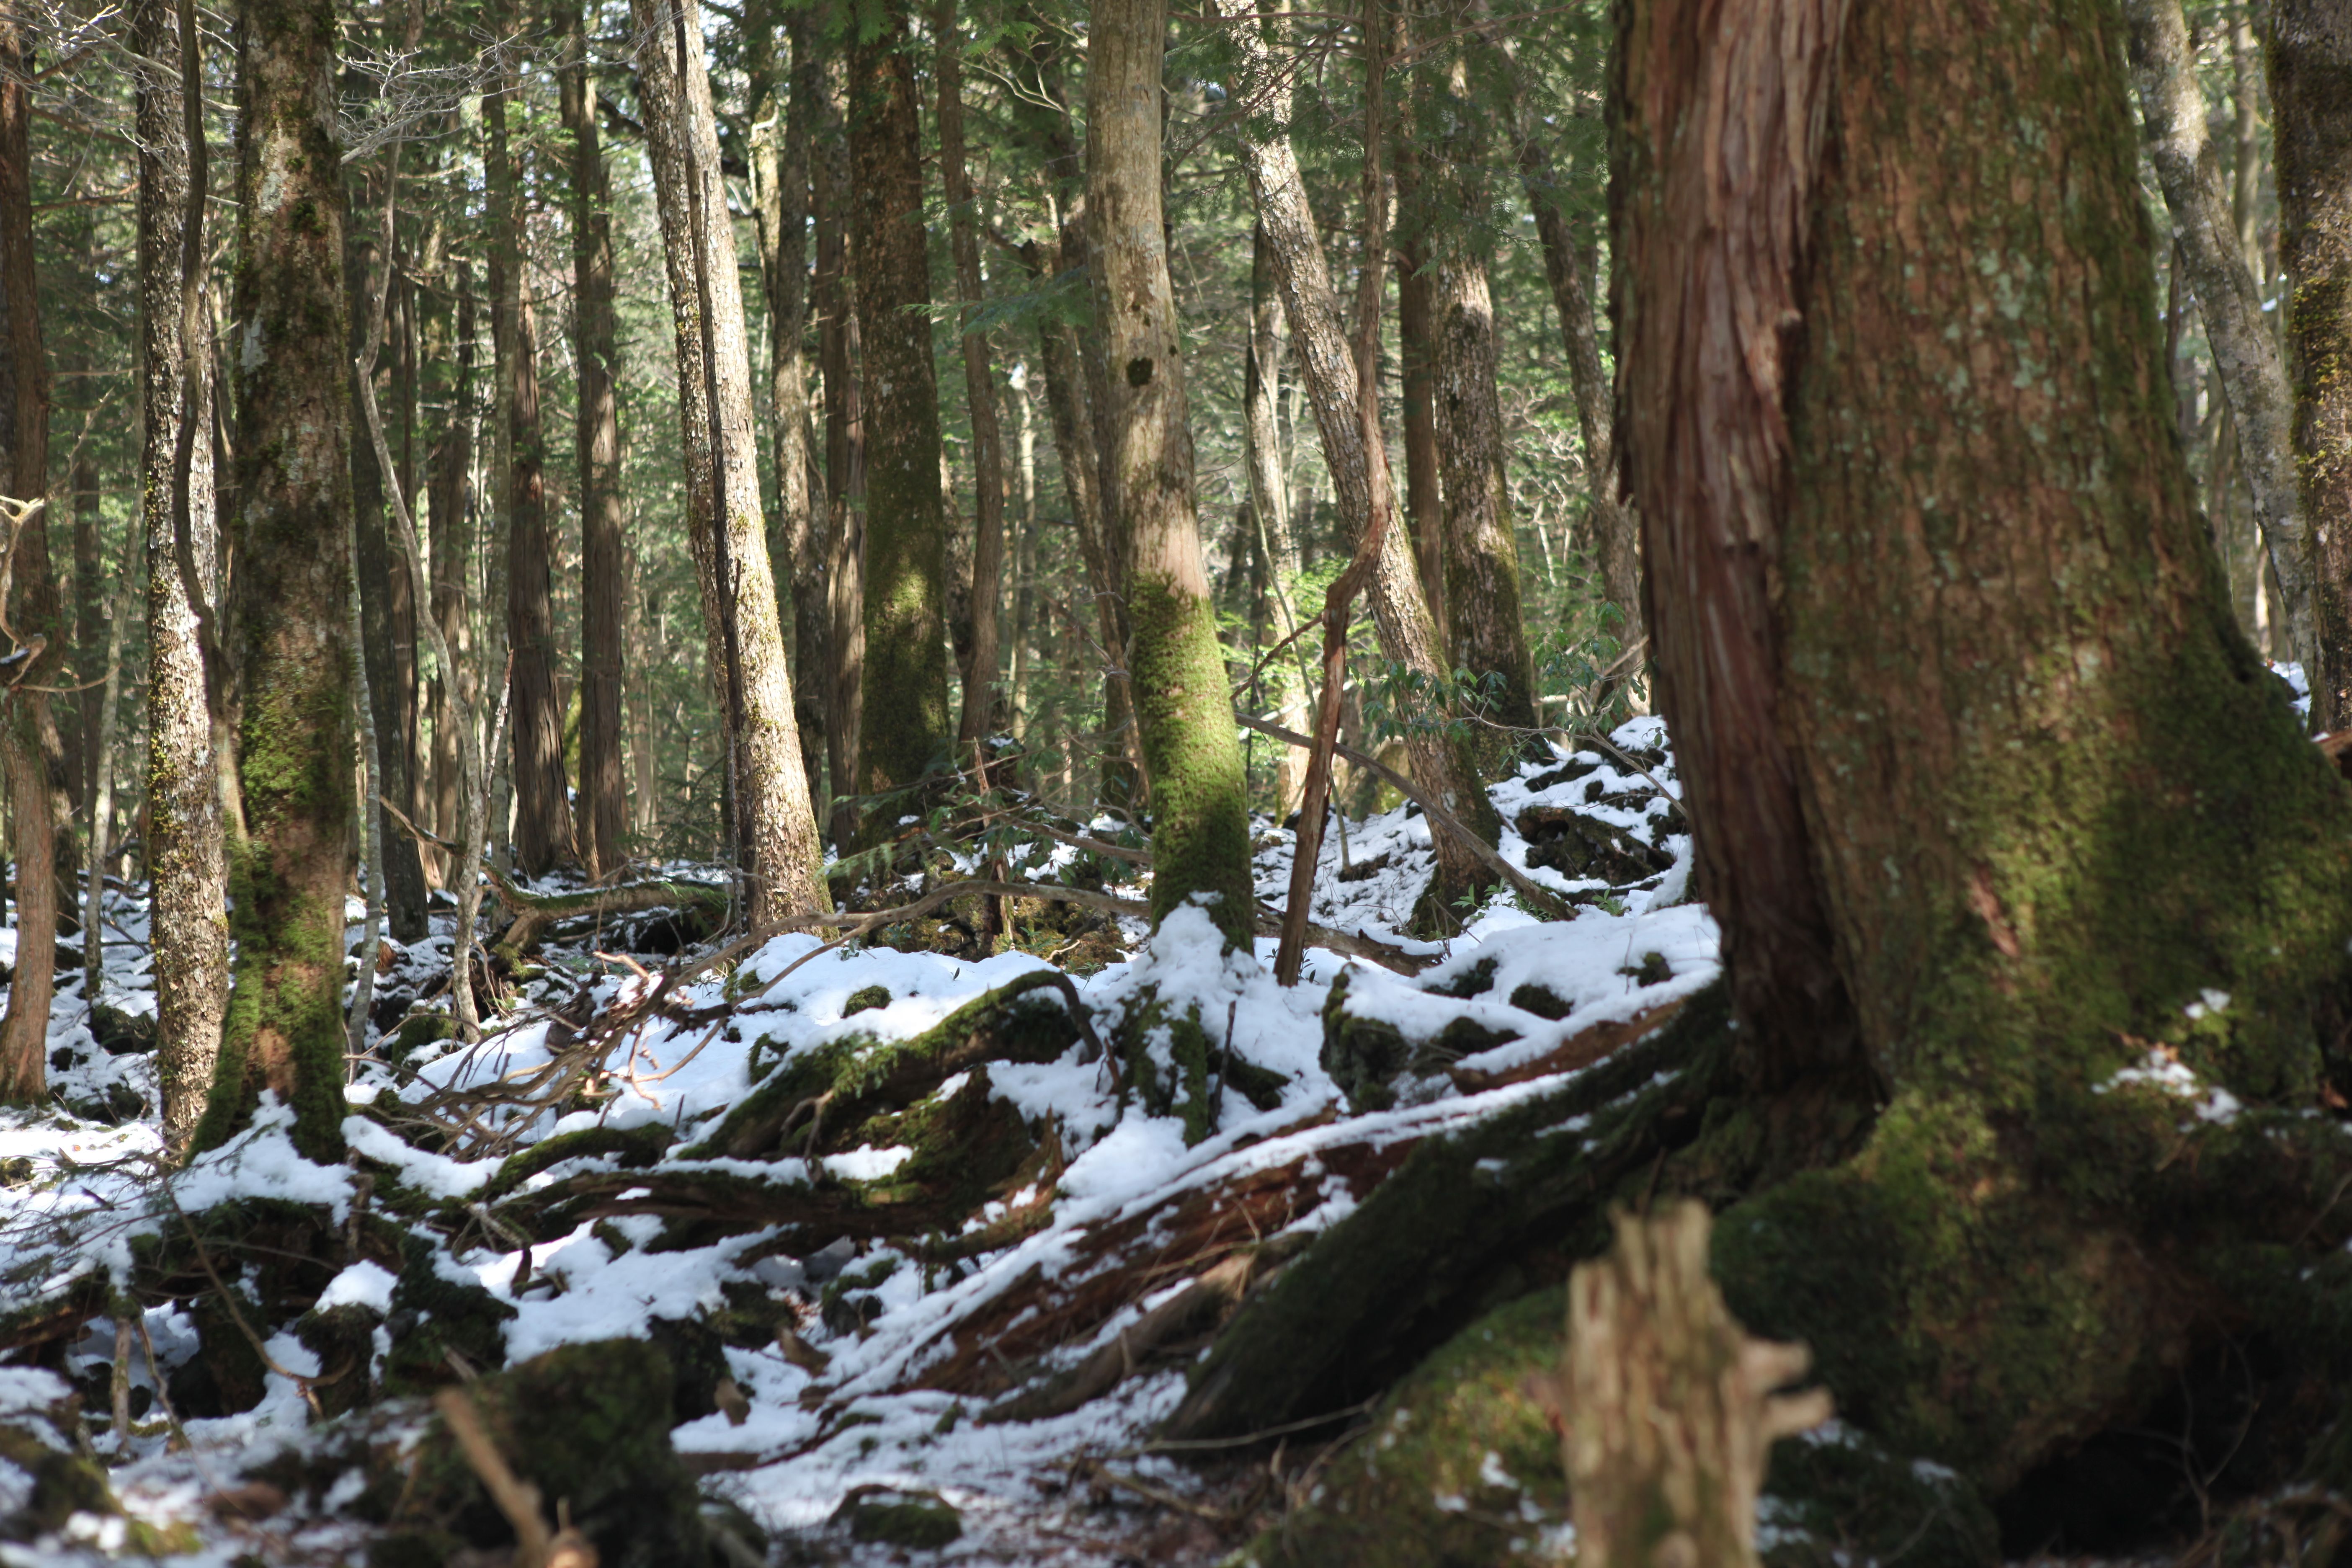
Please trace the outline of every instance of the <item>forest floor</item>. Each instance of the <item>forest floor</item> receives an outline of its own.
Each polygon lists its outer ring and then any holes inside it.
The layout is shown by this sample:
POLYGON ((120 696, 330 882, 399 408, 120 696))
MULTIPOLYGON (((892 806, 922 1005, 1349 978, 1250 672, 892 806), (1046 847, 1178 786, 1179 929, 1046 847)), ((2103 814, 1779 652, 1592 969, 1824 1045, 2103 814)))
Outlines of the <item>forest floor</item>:
MULTIPOLYGON (((283 1109, 163 1183, 152 1051, 153 999, 139 889, 110 897, 104 985, 65 974, 51 1034, 53 1108, 0 1118, 0 1311, 75 1301, 99 1307, 0 1368, 0 1417, 105 1464, 115 1501, 32 1522, 35 1485, 22 1450, 0 1444, 1 1560, 57 1564, 152 1555, 187 1563, 362 1562, 374 1535, 363 1464, 342 1471, 355 1423, 378 1451, 405 1452, 429 1417, 422 1399, 383 1398, 322 1422, 310 1403, 331 1380, 289 1314, 258 1326, 269 1370, 251 1407, 234 1411, 198 1355, 201 1285, 144 1310, 145 1348, 122 1360, 104 1288, 210 1211, 278 1199, 360 1227, 356 1209, 399 1210, 419 1250, 342 1266, 314 1303, 362 1310, 371 1391, 418 1331, 414 1268, 495 1304, 492 1358, 511 1366, 564 1346, 651 1336, 679 1365, 669 1436, 728 1532, 785 1563, 1211 1563, 1225 1558, 1315 1490, 1332 1442, 1172 1452, 1153 1441, 1203 1337, 1160 1334, 1130 1356, 1126 1337, 1238 1247, 1291 1247, 1348 1215, 1412 1146, 1554 1090, 1612 1026, 1656 1016, 1717 977, 1717 929, 1684 895, 1690 861, 1662 724, 1636 719, 1604 751, 1556 752, 1495 787, 1507 857, 1580 907, 1572 921, 1544 921, 1497 900, 1444 944, 1402 935, 1430 865, 1428 825, 1407 806, 1328 837, 1313 918, 1402 948, 1411 974, 1314 950, 1298 987, 1274 984, 1270 938, 1251 961, 1222 954, 1205 916, 1180 911, 1155 939, 1123 917, 1075 994, 1107 1037, 1145 985, 1197 1017, 1223 1055, 1213 1129, 1158 1112, 1082 1040, 1044 1060, 992 1059, 936 1081, 902 1119, 909 1142, 820 1150, 813 1124, 795 1155, 749 1160, 688 1151, 752 1103, 761 1082, 840 1053, 872 1061, 1047 961, 1023 951, 979 960, 788 934, 644 1004, 686 963, 660 911, 585 931, 556 927, 500 1028, 475 1047, 381 1030, 348 1089, 350 1162, 319 1166, 295 1152, 283 1109), (758 1205, 718 1221, 677 1195, 723 1177, 917 1203, 922 1121, 1011 1109, 1024 1142, 1013 1173, 920 1235, 761 1220, 758 1205), (1343 1013, 1406 1049, 1390 1091, 1354 1104, 1333 1071, 1332 988, 1344 973, 1343 1013), (593 1128, 645 1131, 648 1159, 597 1149, 516 1177, 543 1140, 593 1128), (940 1551, 855 1537, 909 1498, 919 1529, 959 1534, 940 1551), (113 1384, 128 1374, 129 1435, 110 1430, 113 1384)), ((379 1021, 398 1026, 449 967, 448 915, 425 942, 381 954, 379 1021)), ((1259 893, 1282 898, 1292 836, 1258 824, 1259 893)), ((1573 1532, 1530 1527, 1508 1560, 1562 1560, 1573 1532)), ((1039 839, 1024 876, 1046 880, 1079 851, 1039 839)), ((235 1268, 260 1296, 266 1247, 235 1268)))

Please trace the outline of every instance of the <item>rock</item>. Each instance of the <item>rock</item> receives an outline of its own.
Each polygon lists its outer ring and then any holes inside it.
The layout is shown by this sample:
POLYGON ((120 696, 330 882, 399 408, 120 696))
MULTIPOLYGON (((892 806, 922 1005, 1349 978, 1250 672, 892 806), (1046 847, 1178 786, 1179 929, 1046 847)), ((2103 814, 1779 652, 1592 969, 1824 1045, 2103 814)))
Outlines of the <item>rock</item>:
POLYGON ((101 1001, 91 1011, 88 1026, 97 1045, 109 1055, 144 1054, 153 1051, 158 1042, 158 1016, 152 1011, 133 1012, 101 1001))
POLYGON ((836 1521, 845 1523, 853 1540, 912 1548, 941 1548, 956 1541, 962 1533, 959 1511, 934 1493, 877 1487, 854 1489, 834 1515, 836 1521))
MULTIPOLYGON (((562 1347, 466 1385, 488 1436, 520 1479, 537 1488, 551 1518, 562 1508, 596 1548, 603 1568, 693 1568, 714 1561, 695 1485, 672 1447, 671 1369, 664 1353, 642 1341, 613 1340, 562 1347)), ((387 1533, 369 1547, 370 1568, 449 1561, 458 1548, 490 1549, 512 1544, 512 1531, 437 1418, 417 1447, 387 1533)))
POLYGON ((893 1002, 893 995, 887 986, 873 984, 862 988, 851 994, 845 1003, 842 1012, 844 1018, 864 1011, 886 1008, 893 1002))

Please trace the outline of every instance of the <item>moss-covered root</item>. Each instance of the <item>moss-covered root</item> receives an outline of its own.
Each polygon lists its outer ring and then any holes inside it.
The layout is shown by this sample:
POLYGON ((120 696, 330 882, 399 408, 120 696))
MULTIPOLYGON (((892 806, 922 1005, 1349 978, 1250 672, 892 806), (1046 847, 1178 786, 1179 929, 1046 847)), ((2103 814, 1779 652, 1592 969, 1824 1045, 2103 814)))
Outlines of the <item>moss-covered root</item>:
MULTIPOLYGON (((488 1436, 520 1479, 536 1487, 551 1514, 560 1510, 590 1539, 605 1568, 691 1568, 712 1560, 694 1484, 670 1443, 672 1372, 662 1352, 638 1340, 614 1340, 563 1347, 466 1386, 488 1436)), ((371 1545, 370 1568, 446 1562, 459 1551, 511 1545, 513 1532, 437 1418, 415 1452, 388 1534, 371 1545)))
POLYGON ((846 1036, 793 1058, 770 1075, 703 1140, 682 1152, 686 1158, 757 1158, 774 1153, 788 1131, 817 1129, 814 1152, 830 1152, 829 1135, 851 1132, 876 1113, 906 1109, 953 1075, 991 1060, 1038 1063, 1055 1059, 1092 1029, 1070 1010, 1079 1005, 1066 975, 1042 969, 1024 975, 964 1005, 940 1023, 908 1040, 881 1044, 866 1036, 846 1036))
MULTIPOLYGON (((1494 1310, 1454 1336, 1386 1396, 1355 1443, 1331 1464, 1318 1500, 1265 1532, 1244 1555, 1269 1568, 1416 1568, 1428 1563, 1503 1567, 1569 1562, 1573 1547, 1555 1412, 1540 1391, 1558 1384, 1564 1344, 1564 1293, 1555 1287, 1494 1310)), ((1830 1568, 1838 1563, 1900 1561, 1903 1568, 1983 1568, 1999 1560, 1997 1526, 1973 1489, 1952 1471, 1904 1458, 1850 1426, 1834 1424, 1775 1446, 1759 1511, 1759 1544, 1767 1568, 1830 1568)))
POLYGON ((492 870, 488 874, 497 898, 513 918, 490 951, 493 958, 509 969, 519 964, 552 926, 568 920, 617 916, 662 909, 692 910, 714 920, 723 915, 729 904, 729 889, 706 883, 656 879, 551 896, 526 892, 492 870))
POLYGON ((1375 1391, 1536 1268, 1597 1253, 1608 1241, 1604 1206, 1622 1183, 1644 1186, 1669 1150, 1700 1130, 1701 1110, 1717 1091, 1731 1089, 1727 1004, 1719 987, 1696 995, 1668 1026, 1559 1085, 1477 1126, 1425 1142, 1366 1201, 1244 1306, 1196 1373, 1191 1392, 1167 1424, 1171 1437, 1234 1436, 1345 1407, 1375 1391))

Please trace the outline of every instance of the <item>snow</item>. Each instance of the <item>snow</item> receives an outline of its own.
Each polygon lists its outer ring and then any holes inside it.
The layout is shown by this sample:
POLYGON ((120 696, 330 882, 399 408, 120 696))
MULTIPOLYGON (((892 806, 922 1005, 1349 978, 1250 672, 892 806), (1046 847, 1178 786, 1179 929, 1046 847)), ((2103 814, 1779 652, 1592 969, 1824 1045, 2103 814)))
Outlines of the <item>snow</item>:
MULTIPOLYGON (((1122 1226, 1150 1227, 1180 1198, 1266 1172, 1302 1169, 1287 1227, 1309 1235, 1339 1222, 1367 1196, 1324 1165, 1334 1150, 1382 1150, 1468 1127, 1558 1090, 1559 1074, 1469 1090, 1437 1074, 1386 1110, 1353 1115, 1320 1060, 1330 988, 1345 974, 1348 1009, 1424 1042, 1467 1018, 1496 1040, 1453 1065, 1501 1077, 1591 1029, 1641 1017, 1688 997, 1718 974, 1717 931, 1704 908, 1684 901, 1691 859, 1672 764, 1659 724, 1639 719, 1610 736, 1612 750, 1559 751, 1496 787, 1504 854, 1538 883, 1580 904, 1572 920, 1544 921, 1498 897, 1443 943, 1405 935, 1433 862, 1428 822, 1408 805, 1327 834, 1312 900, 1315 921, 1394 944, 1429 965, 1412 977, 1318 948, 1293 989, 1274 983, 1272 939, 1227 952, 1204 907, 1179 909, 1126 960, 1072 983, 1106 1038, 1148 993, 1171 1016, 1192 1015, 1220 1047, 1286 1079, 1265 1110, 1227 1087, 1213 1132, 1189 1146, 1180 1119, 1147 1113, 1080 1045, 1048 1063, 992 1062, 942 1085, 937 1100, 984 1089, 1034 1125, 1055 1119, 1066 1163, 1050 1191, 1005 1193, 972 1226, 1038 1202, 1048 1205, 1033 1232, 945 1269, 880 1242, 805 1256, 781 1229, 659 1250, 666 1221, 649 1214, 594 1219, 526 1249, 481 1221, 454 1228, 430 1258, 443 1278, 481 1287, 514 1311, 502 1329, 509 1362, 723 1310, 730 1287, 802 1304, 799 1334, 830 1362, 815 1374, 772 1343, 725 1352, 749 1410, 683 1422, 672 1435, 680 1450, 726 1464, 705 1482, 772 1531, 820 1530, 853 1488, 881 1485, 936 1491, 961 1511, 967 1534, 953 1554, 1068 1565, 1116 1563, 1125 1551, 1091 1515, 1081 1488, 1044 1497, 1039 1485, 1082 1455, 1110 1455, 1149 1484, 1186 1494, 1199 1482, 1167 1458, 1137 1450, 1183 1393, 1180 1370, 1143 1371, 1078 1410, 1044 1421, 982 1424, 983 1399, 921 1386, 953 1352, 959 1329, 983 1322, 1028 1281, 1117 1266, 1088 1245, 1122 1226), (1511 823, 1532 809, 1567 810, 1625 837, 1660 868, 1631 884, 1563 875, 1511 823), (872 1298, 866 1321, 837 1331, 814 1308, 824 1289, 872 1298), (1549 994, 1549 1019, 1512 1001, 1528 986, 1549 994)), ((887 1179, 914 1155, 906 1146, 869 1145, 817 1159, 687 1161, 681 1152, 780 1065, 846 1042, 905 1041, 995 988, 1050 965, 1017 951, 978 962, 873 946, 838 948, 795 932, 672 990, 669 1008, 610 1038, 600 1076, 565 1108, 492 1122, 513 1147, 590 1127, 667 1127, 678 1135, 657 1170, 720 1172, 773 1182, 887 1179)), ((643 999, 654 983, 581 954, 558 954, 530 1008, 478 1045, 419 1048, 400 1070, 374 1061, 359 1068, 343 1128, 355 1163, 320 1166, 294 1147, 291 1110, 268 1096, 247 1130, 171 1178, 171 1200, 190 1215, 236 1200, 278 1198, 350 1219, 361 1162, 453 1216, 477 1203, 504 1158, 412 1142, 435 1098, 567 1070, 550 1013, 582 992, 596 1015, 643 999)), ((162 1203, 152 1058, 96 1049, 72 982, 61 993, 51 1042, 75 1059, 57 1079, 70 1104, 97 1105, 118 1088, 143 1109, 115 1125, 61 1112, 0 1114, 0 1169, 30 1168, 0 1193, 1 1310, 129 1266, 131 1240, 179 1224, 162 1203)), ((300 1385, 272 1372, 261 1405, 241 1415, 184 1423, 195 1452, 166 1453, 163 1434, 142 1427, 114 1483, 141 1518, 194 1523, 209 1544, 187 1562, 225 1563, 244 1549, 202 1510, 209 1489, 312 1429, 300 1385)), ((108 944, 105 1000, 126 1014, 153 1011, 142 902, 110 893, 111 921, 135 939, 108 944)), ((1041 1360, 1045 1372, 1070 1366, 1187 1282, 1181 1273, 1153 1283, 1041 1360)), ((382 1263, 357 1260, 336 1272, 317 1303, 391 1312, 396 1279, 382 1263)), ((1277 904, 1286 896, 1292 835, 1261 822, 1253 858, 1258 893, 1277 904)), ((165 1369, 194 1353, 194 1320, 169 1304, 145 1317, 165 1369)), ((47 1404, 67 1387, 52 1373, 0 1371, 0 1413, 47 1404)), ((451 917, 437 912, 433 935, 395 956, 395 973, 446 963, 451 917)), ((268 1355, 289 1373, 315 1373, 317 1358, 280 1324, 267 1329, 268 1355)), ((111 1360, 111 1320, 96 1319, 77 1352, 92 1370, 111 1360)), ((1042 841, 1013 862, 1037 877, 1076 852, 1042 841)), ((614 1162, 599 1155, 567 1161, 529 1180, 526 1191, 614 1162)), ((1580 1137, 1580 1116, 1538 1137, 1580 1137)), ((142 1351, 133 1356, 135 1385, 152 1386, 142 1351)))

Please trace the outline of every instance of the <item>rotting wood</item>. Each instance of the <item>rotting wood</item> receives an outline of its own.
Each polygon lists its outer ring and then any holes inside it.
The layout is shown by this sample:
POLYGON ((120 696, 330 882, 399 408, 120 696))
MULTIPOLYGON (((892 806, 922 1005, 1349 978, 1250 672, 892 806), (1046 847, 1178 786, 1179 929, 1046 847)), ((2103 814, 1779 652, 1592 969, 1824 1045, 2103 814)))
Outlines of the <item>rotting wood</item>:
POLYGON ((1614 1214, 1615 1245, 1608 1256, 1576 1267, 1569 1286, 1567 1370, 1562 1383, 1563 1444, 1580 1563, 1591 1568, 1755 1568, 1757 1503, 1772 1442, 1821 1425, 1832 1412, 1826 1391, 1776 1392, 1805 1375, 1811 1359, 1804 1347, 1754 1339, 1733 1319, 1707 1269, 1710 1219, 1705 1205, 1685 1200, 1654 1219, 1614 1214))

